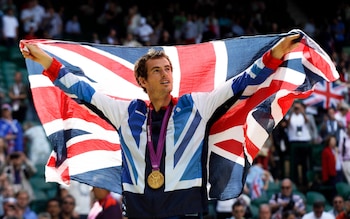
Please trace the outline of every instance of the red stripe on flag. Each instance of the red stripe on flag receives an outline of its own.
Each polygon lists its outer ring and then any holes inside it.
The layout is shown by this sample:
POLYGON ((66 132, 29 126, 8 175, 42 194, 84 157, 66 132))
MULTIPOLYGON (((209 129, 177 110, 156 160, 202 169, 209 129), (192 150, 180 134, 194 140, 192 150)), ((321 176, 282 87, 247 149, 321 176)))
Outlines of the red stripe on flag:
POLYGON ((246 121, 246 117, 249 112, 260 103, 277 91, 283 89, 293 90, 297 88, 294 84, 279 80, 273 80, 269 87, 259 89, 259 90, 246 100, 242 100, 233 108, 232 108, 216 122, 215 122, 211 128, 210 134, 215 134, 223 131, 231 127, 244 124, 246 121))
POLYGON ((196 91, 202 91, 204 92, 213 90, 214 86, 215 69, 216 57, 213 45, 210 43, 205 43, 188 46, 177 46, 178 53, 181 72, 181 78, 180 91, 179 96, 196 91))
POLYGON ((77 103, 69 97, 56 87, 42 87, 38 88, 33 88, 32 91, 33 95, 35 95, 34 102, 36 109, 40 109, 41 106, 45 106, 45 111, 37 110, 40 121, 44 124, 51 122, 57 119, 64 119, 62 120, 73 118, 85 120, 89 122, 92 122, 107 130, 115 130, 109 123, 102 119, 92 112, 77 103), (52 103, 53 99, 57 102, 52 103), (48 95, 51 98, 47 98, 48 95))
POLYGON ((59 43, 55 43, 50 45, 69 50, 76 53, 80 54, 86 58, 90 59, 92 61, 104 66, 104 67, 113 72, 122 78, 133 84, 138 87, 139 86, 135 80, 133 70, 130 69, 116 61, 105 56, 85 48, 85 47, 78 45, 73 44, 73 45, 69 44, 59 43))
POLYGON ((66 168, 65 169, 61 174, 61 178, 63 181, 64 182, 67 184, 70 184, 70 180, 69 169, 68 167, 66 168))
POLYGON ((116 151, 120 150, 120 145, 118 144, 111 143, 103 140, 97 139, 90 139, 88 140, 84 140, 83 142, 79 142, 71 145, 67 148, 67 158, 69 158, 88 152, 96 151, 100 150, 109 151, 116 151))
POLYGON ((301 44, 294 50, 297 51, 302 51, 304 56, 308 62, 312 63, 313 67, 314 66, 322 72, 327 80, 334 81, 339 78, 334 77, 333 72, 331 66, 333 66, 332 63, 328 63, 315 49, 311 48, 307 45, 305 44, 305 40, 303 40, 301 44))
POLYGON ((56 158, 53 156, 51 154, 46 165, 47 166, 52 167, 56 167, 56 158))
POLYGON ((224 141, 216 143, 215 142, 215 146, 216 146, 224 150, 236 155, 244 158, 244 154, 243 150, 242 143, 234 140, 233 139, 229 139, 224 141))

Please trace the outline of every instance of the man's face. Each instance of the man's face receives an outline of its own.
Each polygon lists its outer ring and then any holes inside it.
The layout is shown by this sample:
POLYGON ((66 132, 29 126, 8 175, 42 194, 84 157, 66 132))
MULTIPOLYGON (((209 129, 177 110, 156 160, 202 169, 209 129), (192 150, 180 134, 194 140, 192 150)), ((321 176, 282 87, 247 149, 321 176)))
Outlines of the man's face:
POLYGON ((271 217, 271 212, 269 208, 268 207, 264 207, 260 209, 259 215, 259 219, 270 219, 271 217))
POLYGON ((286 183, 284 181, 281 185, 281 193, 286 196, 290 196, 292 192, 292 185, 290 183, 286 183))
POLYGON ((317 218, 320 218, 321 217, 324 210, 324 207, 317 207, 313 209, 314 213, 317 218))
POLYGON ((335 209, 338 211, 342 211, 344 207, 344 202, 343 198, 339 197, 336 197, 333 201, 334 210, 335 209))
POLYGON ((26 207, 29 203, 29 198, 28 194, 24 193, 20 193, 19 195, 18 193, 17 200, 18 206, 22 207, 22 208, 26 207))
POLYGON ((148 95, 151 96, 168 94, 172 91, 173 87, 173 83, 172 72, 171 66, 169 62, 166 58, 161 58, 157 59, 154 59, 148 60, 146 64, 148 70, 147 74, 148 76, 147 80, 146 80, 142 78, 140 82, 141 82, 142 87, 146 88, 148 95))
POLYGON ((61 210, 61 208, 58 201, 52 201, 48 203, 47 208, 48 209, 46 209, 48 213, 50 213, 51 216, 58 216, 61 210))
POLYGON ((232 213, 235 219, 240 219, 244 218, 245 210, 244 206, 236 206, 233 210, 233 212, 232 213))

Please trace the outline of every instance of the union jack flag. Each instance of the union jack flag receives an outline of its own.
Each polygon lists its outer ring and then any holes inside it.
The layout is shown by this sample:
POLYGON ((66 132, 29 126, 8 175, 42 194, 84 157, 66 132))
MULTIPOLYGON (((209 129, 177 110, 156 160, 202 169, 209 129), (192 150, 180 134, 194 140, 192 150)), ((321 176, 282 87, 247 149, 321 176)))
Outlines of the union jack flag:
MULTIPOLYGON (((325 80, 334 82, 339 76, 329 56, 310 38, 298 29, 288 33, 234 38, 214 41, 191 45, 164 46, 155 48, 164 50, 170 57, 173 67, 174 87, 172 95, 176 97, 195 91, 205 92, 213 90, 228 79, 234 77, 247 68, 286 35, 298 32, 303 35, 300 46, 287 55, 282 65, 265 81, 258 85, 259 89, 251 97, 238 99, 233 105, 223 109, 220 117, 213 118, 206 142, 208 146, 208 180, 209 196, 213 198, 227 199, 236 197, 241 194, 249 167, 270 133, 287 112, 295 98, 304 98, 310 95, 315 83, 325 80)), ((46 133, 53 145, 54 149, 46 165, 46 181, 67 184, 72 180, 107 189, 117 193, 121 193, 121 153, 118 136, 114 128, 88 104, 77 101, 74 96, 69 96, 54 86, 49 79, 42 75, 42 66, 30 60, 26 61, 35 106, 46 133)), ((134 80, 133 65, 137 59, 148 51, 149 47, 129 47, 50 40, 33 40, 37 45, 60 61, 64 66, 76 66, 84 71, 84 80, 99 91, 116 98, 130 100, 136 98, 148 100, 147 96, 134 80)))
POLYGON ((251 189, 251 199, 253 200, 258 198, 262 195, 264 183, 261 177, 262 176, 256 176, 253 181, 252 185, 250 189, 251 189))
POLYGON ((305 105, 310 106, 320 107, 324 109, 326 109, 330 107, 332 107, 336 108, 338 104, 338 103, 342 102, 345 98, 345 94, 347 94, 348 90, 347 86, 340 82, 319 81, 315 86, 314 91, 308 98, 307 98, 303 101, 305 105))

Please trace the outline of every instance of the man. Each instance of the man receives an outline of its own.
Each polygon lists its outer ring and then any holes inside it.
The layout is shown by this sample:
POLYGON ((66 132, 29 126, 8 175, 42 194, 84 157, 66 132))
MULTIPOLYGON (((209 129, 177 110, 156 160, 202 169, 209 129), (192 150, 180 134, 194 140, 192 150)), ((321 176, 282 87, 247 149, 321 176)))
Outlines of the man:
POLYGON ((259 219, 271 219, 272 215, 271 210, 271 206, 270 208, 269 204, 261 204, 259 207, 259 219))
POLYGON ((26 190, 29 196, 29 200, 31 201, 35 199, 35 195, 32 184, 31 185, 30 179, 33 175, 34 176, 37 171, 37 169, 27 157, 24 152, 14 152, 9 155, 8 163, 4 168, 3 172, 13 187, 16 194, 20 190, 24 189, 26 190))
POLYGON ((50 218, 53 219, 60 219, 61 207, 61 201, 60 199, 55 197, 48 200, 46 204, 46 213, 47 211, 50 215, 50 218))
POLYGON ((289 211, 293 211, 300 217, 305 214, 305 204, 302 198, 297 194, 293 194, 293 183, 289 178, 285 178, 281 183, 281 191, 273 195, 269 201, 269 204, 271 208, 273 214, 272 218, 282 218, 283 212, 289 211))
POLYGON ((324 201, 320 201, 316 200, 313 204, 313 209, 312 211, 307 213, 304 215, 303 215, 302 219, 334 219, 335 217, 331 214, 325 211, 325 205, 324 201))
POLYGON ((13 118, 12 113, 12 109, 11 105, 5 103, 1 105, 0 131, 0 137, 2 137, 6 140, 7 146, 6 156, 16 151, 22 152, 24 151, 23 136, 23 131, 22 126, 19 121, 13 118))
POLYGON ((111 192, 105 189, 100 188, 96 187, 93 187, 92 191, 95 198, 97 200, 99 204, 102 208, 100 212, 96 215, 95 219, 121 219, 123 218, 122 209, 120 204, 117 199, 116 199, 112 196, 111 192))
POLYGON ((338 154, 340 158, 342 167, 343 174, 347 182, 350 183, 350 123, 349 123, 346 128, 345 130, 341 130, 339 139, 338 144, 338 154))
POLYGON ((350 197, 347 197, 344 203, 344 209, 340 212, 339 213, 336 217, 336 219, 350 219, 350 197))
POLYGON ((30 198, 29 194, 27 190, 21 189, 23 190, 19 190, 16 194, 16 199, 18 208, 23 212, 23 218, 26 219, 37 219, 37 215, 30 207, 30 198))
POLYGON ((10 101, 12 105, 12 115, 14 119, 18 120, 21 124, 26 120, 26 116, 28 108, 28 86, 23 81, 23 76, 21 71, 16 71, 14 75, 14 78, 13 83, 10 87, 8 93, 10 101))
POLYGON ((246 205, 243 203, 239 201, 236 201, 232 206, 232 217, 229 218, 232 219, 242 219, 246 218, 244 216, 246 212, 246 205))
POLYGON ((338 214, 344 210, 344 204, 345 206, 344 199, 341 195, 335 195, 333 199, 332 205, 332 209, 331 209, 327 212, 331 214, 335 217, 337 217, 338 214))
POLYGON ((75 199, 72 195, 68 194, 62 198, 61 207, 60 218, 65 219, 79 219, 79 215, 73 210, 75 210, 75 206, 76 204, 75 199))
POLYGON ((204 143, 207 124, 216 111, 226 103, 235 98, 239 98, 241 94, 249 84, 264 80, 277 69, 282 62, 282 57, 296 47, 299 34, 284 38, 269 51, 250 68, 237 77, 228 81, 214 91, 206 93, 193 93, 174 99, 171 94, 173 88, 172 65, 167 55, 162 51, 151 50, 136 62, 134 70, 136 79, 138 83, 148 95, 150 103, 140 100, 127 101, 114 99, 99 93, 70 73, 70 69, 66 68, 56 60, 40 49, 37 45, 23 42, 24 48, 22 52, 23 56, 41 64, 45 70, 43 74, 47 76, 55 83, 56 79, 60 81, 61 89, 67 89, 76 95, 78 99, 92 104, 97 107, 114 126, 118 132, 120 138, 123 158, 123 170, 122 175, 123 197, 126 208, 126 217, 131 218, 148 218, 189 217, 201 218, 203 214, 207 212, 208 202, 206 183, 206 151, 204 143))

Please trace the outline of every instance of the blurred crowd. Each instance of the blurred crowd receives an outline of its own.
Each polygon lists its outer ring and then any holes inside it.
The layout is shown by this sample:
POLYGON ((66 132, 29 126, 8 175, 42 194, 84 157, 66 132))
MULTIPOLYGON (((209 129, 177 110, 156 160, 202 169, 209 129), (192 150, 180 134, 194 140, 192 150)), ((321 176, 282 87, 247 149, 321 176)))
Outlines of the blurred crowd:
MULTIPOLYGON (((64 0, 0 0, 0 15, 1 19, 0 46, 6 48, 17 47, 20 39, 38 39, 42 38, 130 46, 180 45, 191 44, 232 37, 287 32, 295 28, 300 29, 313 38, 332 58, 341 76, 339 82, 348 85, 348 76, 350 60, 350 1, 337 0, 318 4, 317 10, 301 1, 267 0, 232 1, 226 0, 149 1, 87 0, 68 1, 64 0)), ((337 107, 326 109, 313 109, 305 105, 300 100, 295 102, 287 115, 277 127, 255 160, 247 177, 246 187, 241 197, 223 202, 213 202, 213 208, 207 218, 250 218, 254 217, 265 218, 300 218, 307 214, 326 211, 327 203, 331 205, 330 212, 342 212, 350 201, 346 195, 339 195, 335 185, 342 183, 350 184, 350 168, 347 164, 350 159, 350 116, 348 91, 337 107), (303 195, 310 191, 320 191, 325 194, 325 200, 308 203, 303 195), (267 199, 259 205, 259 211, 254 214, 252 209, 246 206, 267 194, 267 199), (317 158, 313 157, 313 149, 310 145, 321 146, 317 158), (314 168, 312 159, 319 160, 320 169, 314 168), (275 183, 278 187, 274 192, 268 192, 275 183), (339 207, 340 202, 344 203, 339 207)), ((13 83, 0 90, 1 117, 0 122, 0 203, 0 218, 95 218, 94 213, 88 217, 89 212, 98 212, 100 207, 89 186, 75 182, 68 188, 57 185, 56 197, 47 202, 45 209, 31 210, 31 204, 36 200, 35 185, 29 179, 36 174, 37 169, 45 165, 52 149, 36 114, 25 72, 17 71, 13 73, 13 83)), ((121 199, 118 195, 112 194, 116 201, 121 199)), ((333 213, 332 219, 338 216, 333 213)))

